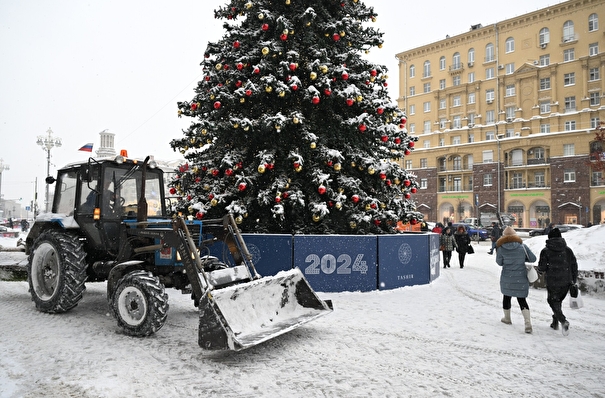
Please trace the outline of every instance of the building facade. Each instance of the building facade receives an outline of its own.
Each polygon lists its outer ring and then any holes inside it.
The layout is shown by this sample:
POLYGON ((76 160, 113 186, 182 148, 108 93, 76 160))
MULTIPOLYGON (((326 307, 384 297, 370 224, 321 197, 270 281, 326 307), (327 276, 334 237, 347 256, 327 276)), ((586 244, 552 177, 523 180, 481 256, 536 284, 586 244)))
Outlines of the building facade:
POLYGON ((550 222, 584 224, 605 222, 605 174, 594 167, 594 154, 602 152, 601 143, 595 140, 595 130, 605 118, 605 0, 572 0, 487 26, 473 25, 468 32, 397 54, 400 80, 398 104, 408 115, 407 132, 419 138, 415 150, 403 160, 403 167, 417 175, 420 187, 416 196, 418 209, 430 221, 457 221, 467 217, 490 219, 497 211, 513 214, 518 228, 537 228, 550 222))

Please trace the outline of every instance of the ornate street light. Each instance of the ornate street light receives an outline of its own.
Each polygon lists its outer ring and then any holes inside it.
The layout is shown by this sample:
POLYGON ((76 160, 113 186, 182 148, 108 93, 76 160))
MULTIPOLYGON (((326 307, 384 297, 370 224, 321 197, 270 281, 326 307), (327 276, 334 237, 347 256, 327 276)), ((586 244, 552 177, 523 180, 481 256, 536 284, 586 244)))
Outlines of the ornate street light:
MULTIPOLYGON (((51 176, 50 175, 50 152, 53 147, 60 147, 62 144, 61 138, 51 136, 53 133, 50 127, 47 131, 47 136, 38 136, 36 143, 41 146, 43 150, 47 152, 47 177, 51 176)), ((49 196, 49 185, 50 184, 46 183, 45 202, 45 211, 49 213, 49 207, 50 203, 49 196)))
MULTIPOLYGON (((3 201, 2 198, 1 188, 2 178, 2 174, 4 170, 8 170, 10 169, 9 165, 4 163, 4 160, 0 158, 0 203, 1 205, 3 201)), ((4 210, 2 207, 0 210, 4 210)), ((2 216, 3 218, 3 214, 2 212, 2 216)))

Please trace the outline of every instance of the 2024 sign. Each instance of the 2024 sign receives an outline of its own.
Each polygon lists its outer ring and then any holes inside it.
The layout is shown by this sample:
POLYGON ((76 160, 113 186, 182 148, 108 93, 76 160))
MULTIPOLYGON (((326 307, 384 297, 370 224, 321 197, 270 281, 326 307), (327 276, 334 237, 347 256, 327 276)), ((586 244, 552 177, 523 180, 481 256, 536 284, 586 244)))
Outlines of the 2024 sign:
POLYGON ((368 267, 365 260, 363 260, 363 254, 358 254, 353 262, 351 255, 346 254, 342 254, 337 257, 331 254, 326 254, 321 257, 316 254, 310 254, 305 258, 305 263, 310 263, 310 265, 306 267, 304 271, 306 275, 317 275, 321 272, 329 275, 334 273, 342 275, 349 275, 353 272, 359 272, 362 274, 366 274, 368 267))

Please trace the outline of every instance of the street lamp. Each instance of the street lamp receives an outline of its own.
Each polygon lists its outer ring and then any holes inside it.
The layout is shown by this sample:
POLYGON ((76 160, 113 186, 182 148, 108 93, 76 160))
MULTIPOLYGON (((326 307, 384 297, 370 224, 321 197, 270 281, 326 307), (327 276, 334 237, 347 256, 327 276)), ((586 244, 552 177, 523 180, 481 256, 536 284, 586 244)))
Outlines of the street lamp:
MULTIPOLYGON (((59 147, 62 145, 61 138, 56 137, 52 137, 53 131, 49 128, 47 131, 47 136, 38 136, 36 143, 41 146, 43 150, 47 152, 47 177, 51 176, 50 175, 50 152, 53 147, 59 147)), ((45 200, 45 211, 49 213, 49 206, 50 202, 49 197, 49 185, 47 181, 46 185, 45 200)))
MULTIPOLYGON (((2 202, 1 184, 2 182, 2 174, 4 170, 8 170, 10 169, 9 165, 4 163, 4 160, 0 158, 0 205, 2 202)), ((0 210, 4 210, 2 209, 0 209, 0 210)))

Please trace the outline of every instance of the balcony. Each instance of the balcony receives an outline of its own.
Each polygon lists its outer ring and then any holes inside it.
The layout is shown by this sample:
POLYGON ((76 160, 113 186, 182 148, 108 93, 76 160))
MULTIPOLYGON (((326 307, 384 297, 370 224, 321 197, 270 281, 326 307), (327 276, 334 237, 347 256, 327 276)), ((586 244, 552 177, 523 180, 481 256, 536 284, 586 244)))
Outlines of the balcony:
POLYGON ((473 187, 472 184, 468 184, 456 186, 453 184, 449 184, 447 185, 440 185, 438 188, 438 193, 457 192, 473 191, 473 187))

